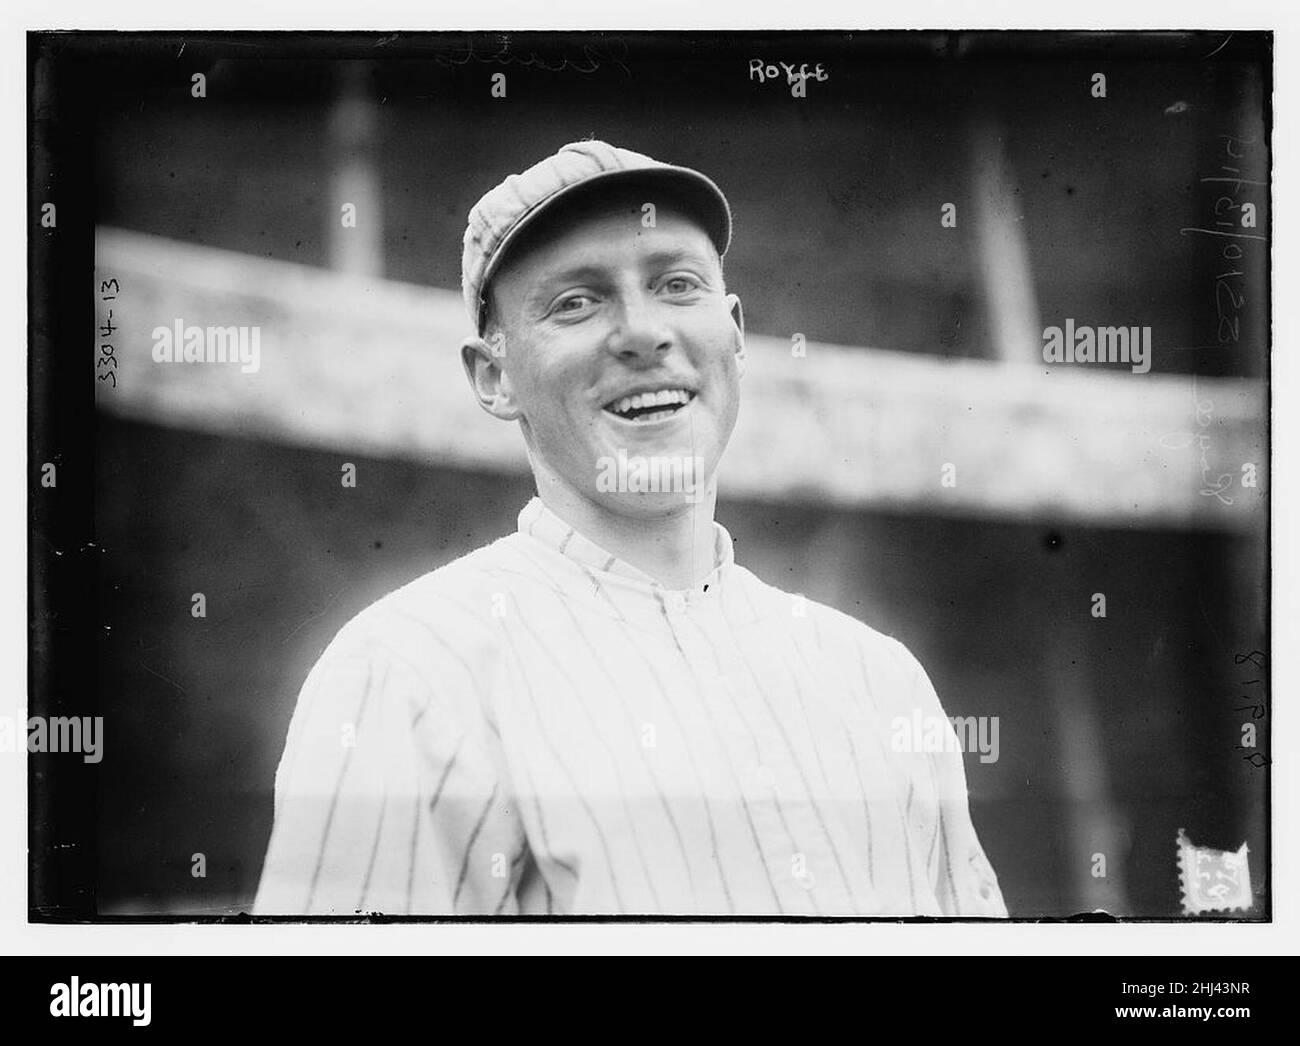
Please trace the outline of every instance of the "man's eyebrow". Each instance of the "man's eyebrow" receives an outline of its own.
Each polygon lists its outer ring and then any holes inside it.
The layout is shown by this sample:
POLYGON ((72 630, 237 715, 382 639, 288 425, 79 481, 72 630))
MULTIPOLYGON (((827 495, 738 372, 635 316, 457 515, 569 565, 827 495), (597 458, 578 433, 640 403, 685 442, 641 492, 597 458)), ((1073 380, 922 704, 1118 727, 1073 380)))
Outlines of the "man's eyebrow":
POLYGON ((591 264, 580 264, 556 271, 541 273, 534 283, 534 289, 542 290, 558 284, 578 283, 598 281, 607 275, 606 269, 602 266, 591 264))
POLYGON ((659 250, 646 255, 645 260, 647 265, 655 267, 681 261, 694 261, 712 264, 713 258, 708 253, 699 251, 692 247, 676 248, 659 250))
MULTIPOLYGON (((598 264, 582 263, 567 268, 543 274, 534 282, 533 293, 541 292, 553 286, 572 283, 597 282, 608 276, 608 269, 598 264)), ((645 255, 642 260, 643 268, 657 268, 677 262, 699 262, 710 266, 714 259, 707 253, 690 247, 657 250, 645 255)))
POLYGON ((564 269, 540 274, 524 287, 521 302, 522 307, 528 310, 539 310, 549 302, 550 297, 560 289, 576 285, 600 285, 608 276, 601 266, 589 264, 579 264, 564 269))

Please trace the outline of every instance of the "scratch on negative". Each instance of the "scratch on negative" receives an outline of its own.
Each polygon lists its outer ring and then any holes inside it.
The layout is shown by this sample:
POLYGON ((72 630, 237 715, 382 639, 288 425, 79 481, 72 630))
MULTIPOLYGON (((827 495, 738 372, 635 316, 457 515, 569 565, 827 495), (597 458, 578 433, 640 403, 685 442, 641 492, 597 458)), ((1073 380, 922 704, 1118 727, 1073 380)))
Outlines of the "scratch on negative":
POLYGON ((173 680, 166 676, 154 670, 142 661, 138 661, 139 665, 151 674, 164 681, 175 688, 182 693, 186 693, 185 688, 181 686, 173 680))
POLYGON ((1205 59, 1212 57, 1224 48, 1231 40, 1234 33, 1229 33, 1223 42, 1213 51, 1209 54, 1205 56, 1205 59))
POLYGON ((330 596, 325 605, 322 609, 313 614, 309 615, 281 640, 281 646, 285 643, 310 622, 322 616, 328 611, 340 594, 340 589, 330 596))

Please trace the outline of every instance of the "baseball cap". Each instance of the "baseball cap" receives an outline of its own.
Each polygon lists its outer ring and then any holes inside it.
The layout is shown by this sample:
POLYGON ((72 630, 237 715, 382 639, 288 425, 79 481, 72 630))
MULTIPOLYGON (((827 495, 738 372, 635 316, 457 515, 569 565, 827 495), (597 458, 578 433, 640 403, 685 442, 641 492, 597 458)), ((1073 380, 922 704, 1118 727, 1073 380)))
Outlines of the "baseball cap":
POLYGON ((701 224, 723 256, 731 238, 731 211, 723 192, 710 178, 693 169, 667 164, 640 153, 620 148, 595 139, 565 144, 558 152, 518 174, 513 174, 485 194, 471 209, 465 234, 462 262, 462 287, 464 303, 476 333, 483 334, 488 283, 524 230, 556 204, 597 187, 603 188, 633 183, 669 191, 701 224))

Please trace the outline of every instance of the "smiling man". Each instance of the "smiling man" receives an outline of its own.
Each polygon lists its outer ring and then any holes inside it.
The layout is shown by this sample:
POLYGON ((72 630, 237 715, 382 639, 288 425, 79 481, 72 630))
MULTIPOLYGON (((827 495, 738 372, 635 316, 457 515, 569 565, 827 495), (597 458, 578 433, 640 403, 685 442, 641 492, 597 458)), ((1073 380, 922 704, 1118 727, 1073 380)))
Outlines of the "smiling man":
POLYGON ((1005 916, 1002 896, 970 821, 961 752, 952 743, 899 751, 892 723, 918 716, 951 731, 926 673, 900 643, 835 610, 766 585, 734 560, 730 535, 714 518, 717 468, 737 418, 745 357, 742 303, 725 288, 722 262, 732 233, 729 204, 706 176, 593 140, 574 143, 488 192, 471 211, 463 252, 464 299, 475 333, 460 350, 474 395, 488 415, 520 426, 539 495, 520 512, 518 531, 422 577, 368 608, 339 633, 304 683, 277 776, 275 823, 255 909, 260 913, 519 915, 1005 916))

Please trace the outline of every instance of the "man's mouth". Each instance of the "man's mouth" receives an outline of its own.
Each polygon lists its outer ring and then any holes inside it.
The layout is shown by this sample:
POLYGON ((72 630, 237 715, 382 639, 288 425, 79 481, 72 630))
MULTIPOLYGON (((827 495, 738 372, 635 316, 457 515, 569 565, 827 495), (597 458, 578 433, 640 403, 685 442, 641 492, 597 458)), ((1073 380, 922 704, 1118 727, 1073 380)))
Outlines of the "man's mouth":
POLYGON ((695 397, 695 393, 681 388, 666 388, 623 397, 604 405, 604 410, 623 420, 638 423, 646 423, 669 418, 688 405, 695 397))

